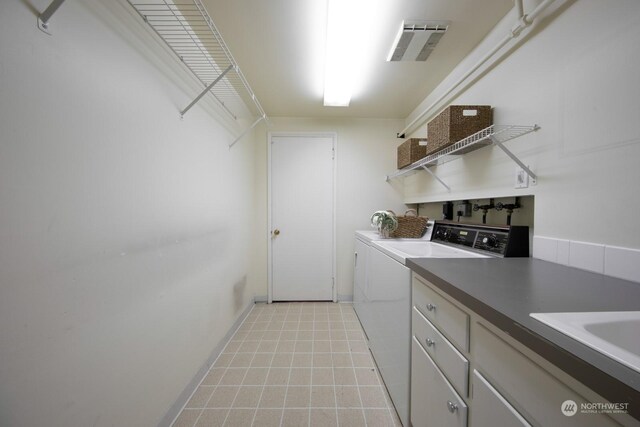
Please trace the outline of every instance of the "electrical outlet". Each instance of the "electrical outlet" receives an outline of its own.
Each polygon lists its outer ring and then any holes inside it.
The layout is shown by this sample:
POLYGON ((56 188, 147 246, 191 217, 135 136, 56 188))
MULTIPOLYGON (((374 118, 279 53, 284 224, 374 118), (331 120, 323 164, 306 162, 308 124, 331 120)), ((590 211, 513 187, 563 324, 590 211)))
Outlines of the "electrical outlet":
POLYGON ((520 166, 516 166, 515 179, 515 187, 516 189, 523 188, 528 188, 529 186, 529 176, 520 166))

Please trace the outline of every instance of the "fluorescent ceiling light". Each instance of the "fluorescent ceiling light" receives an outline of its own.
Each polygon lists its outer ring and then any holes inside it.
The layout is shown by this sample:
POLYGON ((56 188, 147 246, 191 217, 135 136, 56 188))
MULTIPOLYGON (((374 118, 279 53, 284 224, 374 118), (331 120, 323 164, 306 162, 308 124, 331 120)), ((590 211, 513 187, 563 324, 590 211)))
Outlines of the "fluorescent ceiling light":
POLYGON ((352 92, 353 69, 350 65, 353 52, 353 38, 349 33, 352 29, 353 17, 357 12, 360 0, 328 0, 327 21, 327 35, 325 61, 324 106, 349 106, 352 92))
POLYGON ((385 22, 395 14, 390 13, 393 8, 398 6, 393 1, 375 2, 368 0, 327 0, 326 37, 324 73, 324 106, 349 106, 352 96, 359 96, 365 89, 369 90, 373 71, 376 67, 381 66, 380 61, 384 61, 388 46, 388 40, 384 40, 384 31, 372 31, 371 29, 386 27, 385 22))

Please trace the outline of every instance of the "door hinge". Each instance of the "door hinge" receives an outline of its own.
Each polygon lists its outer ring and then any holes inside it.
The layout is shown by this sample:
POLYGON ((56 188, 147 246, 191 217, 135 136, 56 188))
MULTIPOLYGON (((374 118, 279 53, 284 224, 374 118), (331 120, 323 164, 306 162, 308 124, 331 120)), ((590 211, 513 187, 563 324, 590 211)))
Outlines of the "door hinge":
POLYGON ((335 159, 335 148, 332 148, 332 159, 335 159))

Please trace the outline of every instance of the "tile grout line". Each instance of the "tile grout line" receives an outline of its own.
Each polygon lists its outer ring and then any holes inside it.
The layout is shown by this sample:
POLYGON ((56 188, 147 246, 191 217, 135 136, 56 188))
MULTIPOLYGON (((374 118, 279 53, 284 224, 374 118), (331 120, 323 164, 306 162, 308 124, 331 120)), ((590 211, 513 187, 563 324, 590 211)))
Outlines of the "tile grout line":
MULTIPOLYGON (((285 392, 285 395, 283 405, 282 413, 280 422, 280 426, 282 427, 284 420, 284 414, 286 406, 287 397, 289 393, 289 384, 291 380, 291 376, 293 365, 293 358, 294 352, 292 352, 291 363, 290 361, 289 371, 289 375, 287 381, 285 392)), ((298 326, 296 330, 296 339, 297 337, 297 332, 299 329, 300 319, 298 315, 298 326)), ((289 303, 287 313, 288 311, 288 314, 291 309, 291 305, 289 303)), ((295 349, 295 339, 294 341, 294 351, 295 349)))
MULTIPOLYGON (((245 379, 249 373, 249 368, 245 368, 247 369, 243 376, 242 375, 242 380, 241 380, 235 395, 234 395, 226 415, 223 422, 222 423, 223 427, 227 422, 228 417, 229 419, 229 415, 233 409, 233 404, 236 403, 236 399, 237 399, 245 379)), ((233 359, 235 359, 239 352, 236 351, 235 355, 233 357, 229 363, 233 363, 233 359)), ((227 367, 227 372, 228 372, 231 367, 227 367)), ((213 396, 212 394, 209 399, 210 401, 213 396)), ((218 386, 219 388, 220 384, 218 381, 218 386)), ((245 339, 243 342, 248 340, 245 339)), ((253 331, 253 326, 251 328, 253 331)), ((255 351, 253 354, 255 355, 255 351)), ((219 379, 222 380, 222 378, 219 379)))
MULTIPOLYGON (((241 390, 243 384, 249 372, 250 367, 248 367, 244 375, 242 380, 241 380, 233 400, 232 401, 229 408, 224 420, 222 424, 224 426, 226 423, 229 416, 234 408, 234 404, 241 390)), ((232 363, 235 358, 240 352, 236 351, 234 358, 229 362, 232 363)), ((252 361, 257 351, 257 346, 255 351, 253 352, 252 361)), ((247 341, 253 341, 251 340, 246 340, 246 336, 244 340, 243 338, 243 343, 247 341)), ((253 331, 254 326, 252 326, 250 332, 254 332, 253 331)), ((231 367, 227 367, 227 371, 231 367)), ((264 331, 262 331, 262 332, 264 336, 264 331)), ((254 324, 258 322, 253 322, 254 324)), ((249 366, 251 363, 249 361, 249 366)), ((244 320, 243 323, 244 326, 244 320)))
POLYGON ((311 366, 310 370, 309 391, 310 391, 309 395, 309 399, 308 406, 309 406, 308 413, 309 411, 308 418, 308 426, 311 427, 311 398, 313 390, 313 353, 314 347, 315 327, 315 312, 316 308, 315 305, 310 306, 313 310, 312 330, 311 337, 311 366))
MULTIPOLYGON (((357 377, 355 364, 354 363, 350 344, 349 347, 349 357, 351 361, 352 367, 354 373, 354 377, 357 385, 358 396, 360 401, 361 409, 362 414, 365 426, 366 427, 367 425, 366 415, 365 412, 360 389, 360 385, 357 377)), ((344 324, 344 316, 341 309, 341 315, 343 322, 343 326, 344 324)), ((346 325, 345 327, 345 337, 346 335, 346 325)), ((348 344, 351 341, 347 341, 348 344)))
MULTIPOLYGON (((331 367, 333 378, 333 384, 335 404, 336 424, 338 426, 340 425, 340 421, 338 407, 338 400, 337 391, 336 378, 333 359, 333 353, 330 353, 331 361, 331 367)), ((330 350, 334 349, 333 348, 331 342, 331 324, 329 316, 328 318, 328 328, 330 343, 330 350)))
MULTIPOLYGON (((266 381, 269 376, 276 353, 274 348, 273 355, 271 359, 267 368, 267 375, 266 375, 262 390, 258 399, 258 401, 251 424, 252 426, 255 422, 256 416, 257 416, 257 412, 260 407, 260 403, 266 387, 266 381)), ((277 344, 281 335, 281 329, 278 336, 278 340, 276 340, 276 347, 277 349, 277 344)), ((263 339, 260 339, 258 349, 264 338, 264 333, 263 335, 263 339)), ((273 317, 275 313, 271 315, 270 321, 273 321, 273 317)))
MULTIPOLYGON (((205 374, 187 400, 180 411, 178 413, 177 417, 172 421, 171 427, 174 425, 178 418, 183 412, 186 406, 189 402, 198 389, 201 387, 204 380, 215 366, 216 361, 217 362, 221 355, 225 354, 225 351, 230 343, 234 340, 234 338, 238 333, 244 325, 247 320, 253 312, 255 308, 255 302, 253 306, 245 318, 229 340, 225 345, 219 354, 213 362, 205 374)), ((195 427, 200 419, 204 411, 207 407, 207 405, 214 393, 218 389, 219 381, 223 378, 221 377, 218 381, 213 390, 212 395, 208 398, 203 407, 193 423, 193 427, 195 427)), ((228 366, 227 366, 222 376, 227 373, 228 366)))
MULTIPOLYGON (((361 366, 375 371, 377 384, 369 385, 361 385, 356 375, 357 369, 352 348, 349 344, 353 341, 363 341, 361 325, 356 331, 360 334, 355 337, 349 335, 347 329, 348 314, 353 312, 353 307, 337 310, 322 310, 321 306, 302 303, 298 304, 292 304, 288 303, 286 311, 261 309, 257 314, 253 307, 202 379, 192 394, 189 401, 198 389, 202 387, 203 380, 215 369, 223 369, 220 379, 216 384, 211 384, 213 391, 202 408, 196 408, 199 412, 193 424, 203 421, 203 417, 215 392, 223 387, 221 383, 223 377, 232 370, 239 369, 246 369, 245 373, 239 383, 238 388, 228 408, 219 408, 227 410, 223 423, 228 423, 233 409, 253 410, 252 425, 257 419, 257 412, 260 408, 260 403, 266 391, 266 379, 272 371, 274 360, 277 354, 288 354, 276 352, 279 342, 293 341, 293 345, 283 405, 280 414, 280 425, 284 425, 284 416, 287 410, 286 401, 287 396, 291 396, 293 369, 297 367, 304 368, 305 363, 301 360, 296 363, 296 355, 301 356, 308 354, 311 359, 309 371, 311 376, 308 381, 309 394, 306 406, 308 411, 307 422, 310 426, 313 419, 311 409, 326 410, 332 408, 323 406, 312 406, 312 394, 314 383, 314 357, 316 348, 315 341, 320 314, 323 322, 327 322, 327 332, 329 336, 329 358, 331 362, 332 388, 334 400, 334 414, 336 423, 340 424, 339 413, 341 408, 348 410, 349 406, 341 407, 338 402, 335 366, 336 361, 334 356, 343 355, 332 350, 339 350, 331 344, 335 341, 343 341, 339 339, 333 340, 337 332, 345 335, 345 342, 348 346, 346 350, 349 354, 348 358, 339 358, 351 364, 351 369, 354 374, 364 425, 367 426, 366 409, 384 409, 392 424, 397 427, 392 406, 385 392, 378 370, 369 366, 361 366), (234 406, 238 400, 239 394, 248 375, 252 368, 266 369, 266 377, 262 384, 256 384, 262 387, 255 406, 239 407, 234 406), (364 388, 373 392, 375 390, 382 392, 384 406, 376 405, 365 408, 362 392, 364 388), (251 354, 251 359, 246 368, 241 366, 235 367, 231 366, 237 356, 251 354), (261 366, 252 366, 258 354, 271 354, 270 361, 261 366), (299 343, 305 340, 310 332, 311 347, 309 351, 296 352, 299 343), (214 365, 222 354, 232 356, 226 365, 218 368, 214 365), (275 341, 276 345, 273 352, 260 350, 261 345, 268 341, 275 341), (241 351, 246 343, 255 341, 256 345, 253 351, 241 351), (228 349, 231 342, 239 343, 238 347, 234 353, 223 353, 228 349), (307 320, 311 317, 310 331, 302 331, 302 322, 307 320), (287 327, 288 336, 284 335, 284 325, 287 321, 296 325, 287 327), (287 320, 287 316, 295 316, 298 321, 287 320), (282 340, 282 338, 290 338, 295 330, 294 340, 282 340), (337 323, 337 328, 331 328, 331 322, 337 323), (284 318, 280 320, 274 320, 275 316, 284 318), (308 312, 312 310, 313 314, 308 312), (265 337, 268 332, 269 336, 265 337)), ((372 357, 369 352, 364 352, 367 356, 372 357)), ((321 411, 316 415, 320 416, 321 411)))
MULTIPOLYGON (((326 314, 326 320, 322 320, 327 323, 327 328, 325 332, 328 334, 329 352, 322 352, 322 354, 327 354, 331 362, 329 367, 331 374, 332 381, 330 386, 332 390, 332 396, 335 402, 333 406, 336 425, 338 425, 339 421, 338 416, 338 410, 336 388, 335 374, 334 370, 333 361, 331 342, 331 332, 330 323, 329 312, 328 309, 325 313, 324 311, 321 313, 326 314)), ((315 340, 315 332, 321 331, 315 329, 315 312, 314 315, 314 342, 315 340)), ((329 407, 317 407, 320 409, 332 409, 329 407)))

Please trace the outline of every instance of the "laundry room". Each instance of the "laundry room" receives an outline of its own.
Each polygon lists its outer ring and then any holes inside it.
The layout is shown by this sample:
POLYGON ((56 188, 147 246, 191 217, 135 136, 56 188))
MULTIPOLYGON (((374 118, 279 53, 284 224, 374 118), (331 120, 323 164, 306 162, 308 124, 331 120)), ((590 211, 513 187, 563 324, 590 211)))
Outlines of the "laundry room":
POLYGON ((1 0, 0 13, 0 426, 495 426, 640 426, 640 232, 639 211, 640 105, 640 3, 634 0, 424 0, 375 1, 351 0, 1 0))

